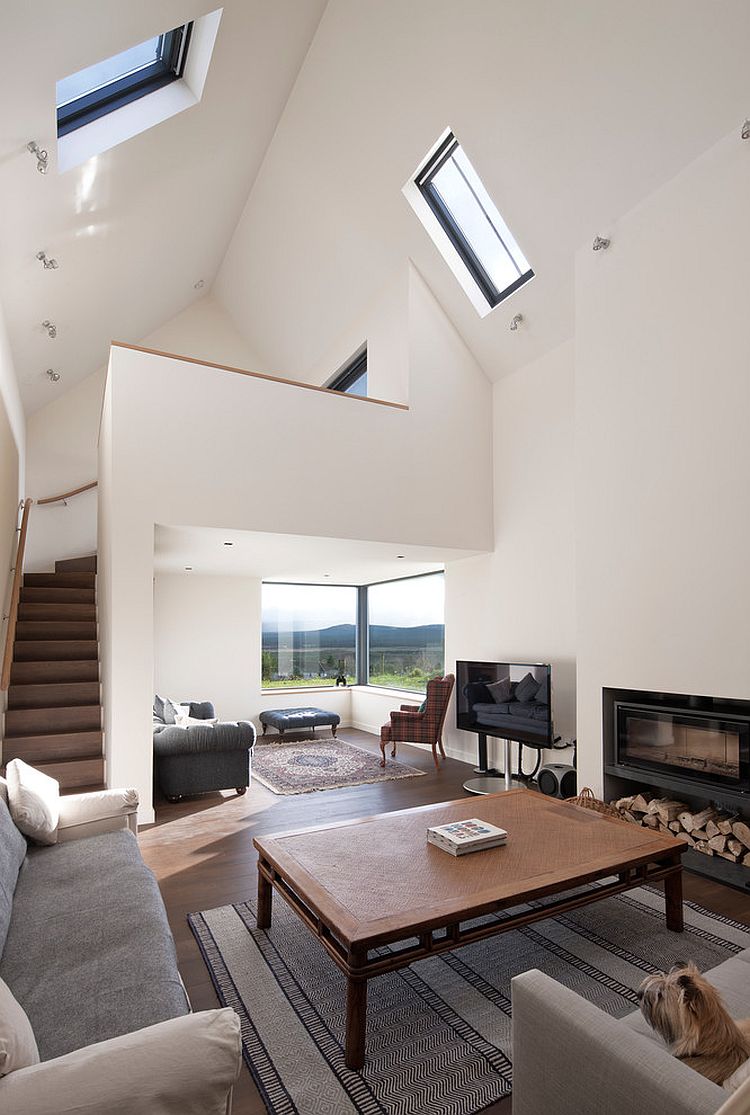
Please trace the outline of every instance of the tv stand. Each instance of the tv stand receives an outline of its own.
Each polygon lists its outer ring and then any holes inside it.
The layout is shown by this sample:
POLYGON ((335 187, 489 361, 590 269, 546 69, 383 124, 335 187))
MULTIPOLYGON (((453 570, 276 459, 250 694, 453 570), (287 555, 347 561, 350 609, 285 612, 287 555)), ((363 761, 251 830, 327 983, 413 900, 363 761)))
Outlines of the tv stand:
POLYGON ((488 766, 487 743, 487 733, 478 733, 478 766, 475 770, 476 778, 467 780, 463 785, 464 790, 470 793, 482 795, 506 791, 514 788, 511 769, 511 755, 510 742, 507 738, 503 740, 504 754, 504 773, 488 766))

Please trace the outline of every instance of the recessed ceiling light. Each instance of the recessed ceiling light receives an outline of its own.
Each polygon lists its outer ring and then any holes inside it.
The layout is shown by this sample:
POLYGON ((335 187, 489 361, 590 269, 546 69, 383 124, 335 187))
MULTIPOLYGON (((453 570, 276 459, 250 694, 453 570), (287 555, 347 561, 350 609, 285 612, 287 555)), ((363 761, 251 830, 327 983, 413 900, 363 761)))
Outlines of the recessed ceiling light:
POLYGON ((404 559, 405 555, 396 555, 396 558, 400 560, 400 559, 404 559))
POLYGON ((226 541, 222 544, 224 544, 224 546, 230 547, 234 545, 234 542, 230 541, 226 541))
POLYGON ((330 578, 331 575, 329 574, 324 574, 324 578, 330 578))
POLYGON ((192 568, 194 567, 186 566, 185 569, 187 571, 192 571, 192 568))

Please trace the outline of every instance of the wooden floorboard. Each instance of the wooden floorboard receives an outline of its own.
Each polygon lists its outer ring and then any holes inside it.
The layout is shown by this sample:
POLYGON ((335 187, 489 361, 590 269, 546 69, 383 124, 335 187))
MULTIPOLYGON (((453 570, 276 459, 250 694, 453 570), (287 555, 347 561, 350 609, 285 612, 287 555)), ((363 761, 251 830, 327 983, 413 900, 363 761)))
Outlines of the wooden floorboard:
MULTIPOLYGON (((255 894, 257 878, 253 836, 463 797, 462 784, 472 769, 465 764, 449 758, 437 773, 430 753, 401 744, 398 758, 425 771, 426 776, 302 795, 276 796, 255 781, 245 797, 238 797, 232 792, 214 793, 176 804, 157 801, 157 823, 139 834, 143 857, 158 879, 175 939, 180 969, 195 1009, 214 1008, 218 1003, 210 978, 186 920, 187 913, 242 901, 255 894)), ((685 897, 750 926, 750 896, 686 872, 685 897)), ((265 1107, 248 1071, 243 1067, 235 1094, 234 1115, 264 1115, 265 1107)), ((378 753, 378 742, 375 736, 353 729, 340 729, 339 737, 378 753)), ((510 1115, 511 1104, 508 1099, 487 1110, 495 1115, 510 1115)), ((388 870, 388 848, 383 848, 383 870, 388 870)))

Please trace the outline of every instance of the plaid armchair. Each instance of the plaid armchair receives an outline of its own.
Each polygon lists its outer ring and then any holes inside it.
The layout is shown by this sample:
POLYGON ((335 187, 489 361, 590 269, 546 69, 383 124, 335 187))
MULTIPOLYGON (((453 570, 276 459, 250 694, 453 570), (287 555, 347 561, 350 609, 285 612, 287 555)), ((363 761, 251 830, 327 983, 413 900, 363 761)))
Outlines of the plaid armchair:
POLYGON ((382 753, 381 768, 386 765, 386 744, 391 743, 391 756, 395 758, 397 741, 426 744, 431 746, 435 765, 439 768, 437 748, 444 759, 445 753, 442 740, 442 733, 449 703, 455 682, 454 676, 450 674, 442 678, 430 680, 427 684, 426 698, 424 711, 420 711, 418 705, 402 705, 399 711, 390 712, 390 722, 381 728, 380 748, 382 753))

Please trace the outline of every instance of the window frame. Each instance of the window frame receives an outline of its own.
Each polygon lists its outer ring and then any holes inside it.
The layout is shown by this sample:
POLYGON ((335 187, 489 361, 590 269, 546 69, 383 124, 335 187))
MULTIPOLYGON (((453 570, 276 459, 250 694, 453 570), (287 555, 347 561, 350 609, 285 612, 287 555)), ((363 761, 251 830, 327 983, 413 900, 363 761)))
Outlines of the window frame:
MULTIPOLYGON (((499 290, 489 275, 433 184, 433 180, 441 168, 461 145, 453 133, 449 132, 415 177, 414 184, 436 219, 490 307, 494 308, 532 279, 535 274, 531 267, 506 288, 499 290)), ((485 210, 480 199, 473 194, 503 246, 515 264, 514 256, 508 249, 502 236, 485 210)), ((467 187, 474 193, 471 186, 467 181, 467 187)))
POLYGON ((368 351, 366 343, 334 377, 327 385, 327 389, 341 393, 347 393, 350 386, 364 374, 368 373, 368 351))
POLYGON ((165 86, 182 77, 184 72, 193 25, 191 21, 159 36, 159 56, 154 63, 118 78, 57 108, 57 134, 59 138, 165 86))
MULTIPOLYGON (((326 581, 322 582, 268 581, 261 580, 261 585, 284 585, 296 587, 339 587, 355 589, 356 594, 355 617, 355 668, 354 673, 356 686, 378 689, 384 692, 393 691, 408 694, 424 694, 426 690, 411 689, 394 686, 384 686, 370 682, 370 647, 369 632, 370 626, 369 589, 375 586, 439 575, 445 577, 445 568, 421 573, 411 574, 358 585, 347 583, 326 581)), ((318 688, 315 686, 300 686, 298 690, 291 686, 281 687, 272 686, 264 687, 261 672, 260 683, 260 691, 262 695, 282 691, 300 691, 318 688)), ((260 616, 261 670, 262 666, 263 611, 261 602, 260 616)), ((334 685, 321 685, 319 688, 328 690, 338 688, 334 685)), ((443 667, 445 670, 445 633, 443 643, 443 667)))

